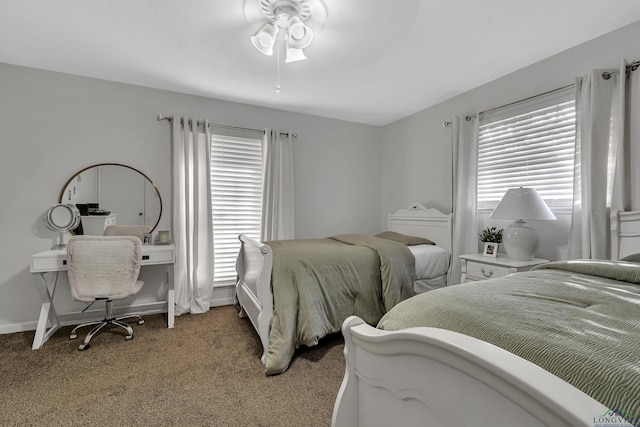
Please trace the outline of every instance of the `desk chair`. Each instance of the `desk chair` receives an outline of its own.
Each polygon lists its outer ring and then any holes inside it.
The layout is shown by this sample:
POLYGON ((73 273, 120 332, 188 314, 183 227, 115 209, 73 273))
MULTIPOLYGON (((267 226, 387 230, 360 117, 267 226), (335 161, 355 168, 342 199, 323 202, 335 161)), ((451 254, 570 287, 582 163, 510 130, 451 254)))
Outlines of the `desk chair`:
POLYGON ((72 296, 76 300, 92 303, 98 300, 105 300, 105 318, 100 322, 92 322, 79 325, 72 330, 69 339, 77 339, 77 330, 82 327, 96 325, 87 335, 83 343, 78 347, 81 351, 89 348, 91 339, 105 326, 117 326, 126 330, 125 340, 131 340, 133 336, 133 329, 127 324, 120 320, 128 318, 137 318, 139 326, 145 322, 139 315, 132 315, 114 318, 112 312, 112 300, 117 299, 123 299, 140 291, 144 283, 138 279, 142 255, 141 242, 139 238, 132 236, 74 236, 68 241, 67 254, 68 277, 72 296))
POLYGON ((151 233, 152 227, 143 225, 144 226, 124 225, 109 225, 105 227, 103 234, 105 236, 137 236, 141 241, 143 238, 143 234, 151 233))

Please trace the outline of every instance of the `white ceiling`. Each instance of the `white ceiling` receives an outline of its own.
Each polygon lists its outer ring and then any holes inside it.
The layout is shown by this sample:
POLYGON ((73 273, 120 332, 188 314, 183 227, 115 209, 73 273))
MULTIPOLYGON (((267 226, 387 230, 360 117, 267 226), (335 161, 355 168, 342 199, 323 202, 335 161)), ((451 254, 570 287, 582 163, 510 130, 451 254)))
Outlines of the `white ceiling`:
POLYGON ((640 0, 322 0, 326 10, 326 20, 316 31, 312 45, 306 49, 307 61, 280 65, 282 93, 275 93, 277 57, 266 57, 255 50, 249 40, 264 22, 256 0, 0 0, 0 62, 68 73, 286 110, 376 125, 383 125, 407 116, 571 47, 636 21, 640 20, 640 0))

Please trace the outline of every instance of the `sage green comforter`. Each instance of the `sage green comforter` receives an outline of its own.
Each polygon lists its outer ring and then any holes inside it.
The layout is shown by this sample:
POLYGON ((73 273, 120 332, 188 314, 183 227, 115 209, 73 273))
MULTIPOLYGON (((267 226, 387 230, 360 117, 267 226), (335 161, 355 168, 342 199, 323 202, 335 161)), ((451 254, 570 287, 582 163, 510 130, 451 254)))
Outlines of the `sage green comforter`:
POLYGON ((351 315, 357 315, 370 324, 376 324, 386 311, 401 301, 414 295, 413 284, 415 277, 415 259, 406 246, 396 242, 371 236, 352 234, 323 239, 274 241, 265 242, 273 251, 273 263, 271 279, 274 307, 271 323, 266 368, 266 375, 278 374, 286 371, 296 349, 301 345, 312 346, 317 344, 320 338, 339 331, 344 320, 351 315))
POLYGON ((418 295, 397 305, 382 318, 378 325, 380 329, 395 330, 416 326, 428 326, 459 332, 493 344, 519 356, 545 369, 581 390, 610 409, 624 411, 636 417, 640 416, 640 264, 608 261, 565 261, 545 264, 530 272, 518 273, 502 278, 453 286, 418 295))

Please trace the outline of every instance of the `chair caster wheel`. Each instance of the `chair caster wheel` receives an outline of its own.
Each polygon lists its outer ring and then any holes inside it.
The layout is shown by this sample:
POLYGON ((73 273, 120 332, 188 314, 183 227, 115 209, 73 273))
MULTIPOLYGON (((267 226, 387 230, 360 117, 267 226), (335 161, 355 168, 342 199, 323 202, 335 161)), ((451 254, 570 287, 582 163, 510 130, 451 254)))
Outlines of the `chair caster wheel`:
POLYGON ((90 346, 90 344, 88 343, 86 344, 81 344, 78 348, 79 351, 83 351, 89 348, 90 346))
POLYGON ((77 338, 79 336, 76 334, 72 334, 69 336, 69 340, 72 340, 77 338))
POLYGON ((125 335, 125 340, 127 340, 128 341, 133 339, 133 335, 127 335, 126 337, 125 335))
POLYGON ((139 319, 141 320, 138 320, 137 324, 139 325, 143 325, 144 324, 144 320, 143 319, 139 319))

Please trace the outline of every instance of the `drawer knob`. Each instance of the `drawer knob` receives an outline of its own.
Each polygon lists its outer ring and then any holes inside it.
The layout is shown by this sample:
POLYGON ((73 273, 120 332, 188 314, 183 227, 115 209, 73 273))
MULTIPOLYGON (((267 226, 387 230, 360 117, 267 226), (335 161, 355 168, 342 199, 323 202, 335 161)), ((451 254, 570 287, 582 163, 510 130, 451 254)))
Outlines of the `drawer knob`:
POLYGON ((480 268, 482 269, 480 270, 483 275, 483 276, 488 278, 492 277, 493 273, 492 269, 491 271, 490 269, 488 273, 487 273, 484 268, 480 268))

